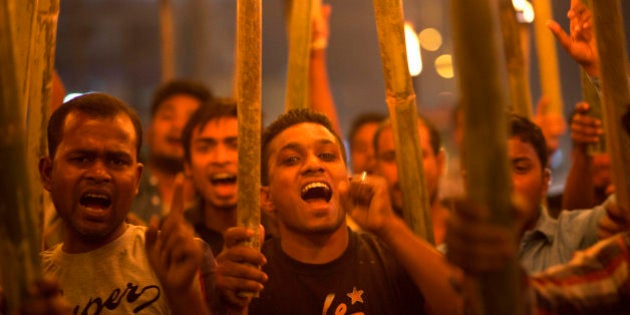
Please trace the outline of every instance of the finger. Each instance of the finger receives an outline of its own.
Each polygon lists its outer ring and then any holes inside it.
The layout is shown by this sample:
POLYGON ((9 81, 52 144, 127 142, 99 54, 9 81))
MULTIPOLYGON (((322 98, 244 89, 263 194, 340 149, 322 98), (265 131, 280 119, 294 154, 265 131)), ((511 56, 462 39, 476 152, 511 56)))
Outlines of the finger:
POLYGON ((226 230, 223 235, 224 239, 224 249, 233 247, 247 241, 256 234, 253 229, 240 226, 232 227, 226 230))
POLYGON ((563 48, 564 50, 569 51, 571 46, 571 39, 570 37, 562 28, 557 22, 551 20, 547 22, 547 26, 551 31, 558 41, 563 48))
POLYGON ((251 247, 247 246, 235 246, 231 248, 223 251, 222 251, 217 258, 217 262, 221 264, 228 262, 243 263, 247 263, 252 265, 259 266, 263 265, 267 263, 266 257, 262 253, 255 249, 251 247))
POLYGON ((578 102, 575 107, 576 114, 577 113, 586 113, 589 111, 590 107, 588 103, 586 102, 578 102))

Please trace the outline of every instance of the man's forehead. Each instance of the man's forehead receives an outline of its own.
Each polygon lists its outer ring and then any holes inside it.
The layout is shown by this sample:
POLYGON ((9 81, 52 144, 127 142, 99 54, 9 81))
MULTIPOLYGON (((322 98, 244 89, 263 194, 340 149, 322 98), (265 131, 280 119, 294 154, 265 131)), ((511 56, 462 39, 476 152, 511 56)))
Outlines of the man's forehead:
POLYGON ((317 143, 324 144, 331 143, 340 146, 335 135, 325 127, 319 124, 310 122, 302 122, 289 127, 279 133, 271 142, 271 146, 276 148, 278 150, 288 146, 292 146, 309 143, 317 143))
POLYGON ((233 137, 237 136, 238 132, 238 121, 236 117, 226 116, 214 118, 196 126, 193 131, 193 137, 202 138, 211 138, 215 139, 229 137, 233 137), (226 128, 226 126, 232 126, 235 128, 226 128))
POLYGON ((136 131, 130 117, 129 117, 122 112, 112 116, 96 116, 77 111, 74 111, 69 113, 64 122, 63 129, 63 136, 61 140, 62 143, 69 133, 78 137, 81 138, 82 134, 75 134, 76 129, 82 129, 93 128, 99 131, 114 131, 116 128, 109 128, 105 129, 98 125, 105 123, 109 126, 117 127, 121 132, 120 137, 125 137, 132 141, 137 141, 137 136, 136 131))

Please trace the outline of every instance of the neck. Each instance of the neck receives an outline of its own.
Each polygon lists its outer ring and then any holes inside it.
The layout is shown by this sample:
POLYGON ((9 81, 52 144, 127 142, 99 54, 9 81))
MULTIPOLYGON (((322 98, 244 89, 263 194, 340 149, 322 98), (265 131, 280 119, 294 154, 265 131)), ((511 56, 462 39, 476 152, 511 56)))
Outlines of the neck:
POLYGON ((204 223, 206 227, 222 234, 229 228, 237 225, 237 214, 236 207, 230 208, 218 209, 212 205, 207 202, 203 201, 203 207, 204 223))
POLYGON ((73 254, 84 253, 92 251, 102 247, 114 241, 125 233, 129 225, 123 222, 116 230, 112 231, 109 235, 102 237, 91 239, 73 232, 66 226, 64 226, 63 240, 63 245, 62 249, 64 252, 73 254))
POLYGON ((282 250, 288 255, 294 259, 304 263, 315 264, 325 264, 341 256, 348 246, 349 238, 349 233, 345 223, 332 232, 325 234, 308 234, 290 231, 283 226, 279 226, 281 244, 282 250))

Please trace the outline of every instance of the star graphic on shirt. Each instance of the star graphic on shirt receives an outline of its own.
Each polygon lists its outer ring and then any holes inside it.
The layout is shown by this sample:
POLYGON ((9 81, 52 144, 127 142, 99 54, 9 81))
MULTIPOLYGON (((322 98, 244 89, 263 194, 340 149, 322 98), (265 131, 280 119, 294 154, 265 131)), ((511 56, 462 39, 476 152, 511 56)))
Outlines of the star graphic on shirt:
POLYGON ((365 303, 364 302, 362 298, 362 294, 365 292, 363 290, 359 290, 357 291, 356 287, 353 287, 353 291, 351 293, 347 293, 347 295, 351 300, 351 305, 355 304, 355 302, 365 303))

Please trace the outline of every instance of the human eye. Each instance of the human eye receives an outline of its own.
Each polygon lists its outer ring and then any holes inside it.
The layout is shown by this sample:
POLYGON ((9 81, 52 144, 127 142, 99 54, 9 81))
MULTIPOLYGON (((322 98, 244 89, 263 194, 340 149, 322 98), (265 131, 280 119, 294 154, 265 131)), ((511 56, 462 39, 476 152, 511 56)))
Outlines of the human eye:
POLYGON ((324 152, 319 154, 320 159, 324 160, 325 161, 334 161, 337 159, 338 155, 332 152, 324 152))
POLYGON ((77 165, 85 165, 91 162, 93 159, 90 155, 84 154, 77 154, 75 155, 71 155, 68 160, 70 161, 70 163, 77 165))
POLYGON ((295 155, 289 155, 282 158, 282 164, 285 165, 290 166, 295 165, 299 163, 301 159, 299 156, 295 155))
POLYGON ((531 164, 525 161, 517 161, 513 163, 512 168, 514 173, 521 174, 528 172, 531 168, 531 164))
POLYGON ((110 157, 109 157, 108 161, 110 165, 117 168, 125 166, 131 165, 131 161, 132 162, 130 157, 126 155, 114 155, 110 157))

